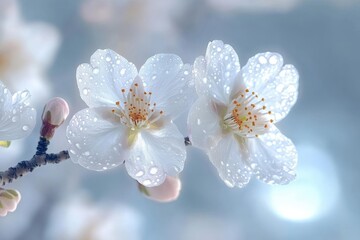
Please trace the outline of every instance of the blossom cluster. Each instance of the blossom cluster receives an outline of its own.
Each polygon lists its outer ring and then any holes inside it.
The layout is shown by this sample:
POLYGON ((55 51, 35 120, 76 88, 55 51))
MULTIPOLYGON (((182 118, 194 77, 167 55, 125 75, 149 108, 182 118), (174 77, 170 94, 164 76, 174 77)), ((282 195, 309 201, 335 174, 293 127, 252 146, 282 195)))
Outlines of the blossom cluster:
MULTIPOLYGON (((69 122, 66 132, 69 150, 54 154, 46 154, 47 145, 52 138, 56 129, 65 121, 69 113, 68 103, 60 98, 53 98, 45 106, 43 111, 39 145, 32 161, 22 162, 5 172, 0 172, 0 178, 3 184, 49 161, 59 162, 70 157, 75 162, 90 170, 103 171, 124 164, 128 174, 138 182, 139 190, 151 199, 163 202, 173 201, 178 197, 181 189, 179 175, 183 169, 187 154, 186 146, 190 144, 204 151, 226 185, 230 187, 244 187, 253 176, 269 184, 287 184, 295 178, 295 169, 297 162, 297 152, 293 143, 278 130, 275 124, 286 116, 297 99, 298 89, 298 73, 293 65, 283 63, 283 59, 280 54, 268 52, 258 54, 248 60, 247 64, 241 68, 237 54, 231 46, 217 40, 209 42, 205 55, 197 58, 193 64, 184 64, 179 56, 172 54, 158 54, 149 58, 139 70, 130 62, 110 49, 98 50, 91 56, 90 63, 81 64, 77 69, 76 78, 81 97, 89 107, 76 113, 69 122), (173 120, 187 112, 188 137, 184 137, 173 120)), ((21 91, 12 95, 5 85, 0 81, 0 146, 8 147, 11 140, 22 138, 30 134, 35 125, 36 110, 29 105, 30 95, 28 91, 21 91)), ((4 216, 9 212, 14 211, 20 199, 20 194, 15 190, 0 189, 0 215, 4 216)))
POLYGON ((181 114, 188 111, 188 134, 192 145, 203 150, 217 170, 222 180, 230 187, 244 187, 253 176, 267 183, 285 184, 294 179, 297 160, 297 153, 294 144, 277 129, 275 124, 286 116, 296 101, 298 88, 298 73, 293 65, 285 64, 280 54, 268 52, 258 54, 248 60, 247 64, 241 68, 238 56, 231 46, 216 40, 209 43, 205 55, 197 58, 193 64, 184 64, 179 56, 172 54, 158 54, 149 58, 139 70, 130 62, 110 49, 98 50, 91 56, 90 63, 81 64, 77 69, 76 76, 81 98, 89 107, 80 111, 73 116, 67 128, 67 135, 69 146, 69 154, 73 161, 90 170, 103 171, 124 164, 128 174, 142 185, 145 192, 153 187, 162 185, 169 176, 177 178, 184 167, 186 156, 184 137, 173 122, 181 114))

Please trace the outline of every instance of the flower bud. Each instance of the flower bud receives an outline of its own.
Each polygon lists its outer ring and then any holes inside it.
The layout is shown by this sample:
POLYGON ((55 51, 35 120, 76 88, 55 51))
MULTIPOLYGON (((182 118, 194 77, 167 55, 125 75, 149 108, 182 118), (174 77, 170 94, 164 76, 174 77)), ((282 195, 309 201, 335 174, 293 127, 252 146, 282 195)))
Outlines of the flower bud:
POLYGON ((20 201, 21 197, 20 193, 16 190, 10 189, 7 190, 7 189, 0 188, 0 216, 6 216, 8 212, 12 212, 16 210, 17 206, 20 201))
POLYGON ((48 101, 44 108, 42 116, 43 124, 41 130, 41 136, 46 137, 44 138, 50 139, 53 137, 55 130, 58 127, 65 121, 69 114, 69 107, 67 103, 64 99, 57 97, 54 98, 48 101))
POLYGON ((150 199, 160 202, 170 202, 176 200, 180 194, 181 186, 181 182, 179 178, 175 177, 167 176, 165 180, 161 185, 153 187, 146 187, 138 183, 139 192, 140 191, 150 199))

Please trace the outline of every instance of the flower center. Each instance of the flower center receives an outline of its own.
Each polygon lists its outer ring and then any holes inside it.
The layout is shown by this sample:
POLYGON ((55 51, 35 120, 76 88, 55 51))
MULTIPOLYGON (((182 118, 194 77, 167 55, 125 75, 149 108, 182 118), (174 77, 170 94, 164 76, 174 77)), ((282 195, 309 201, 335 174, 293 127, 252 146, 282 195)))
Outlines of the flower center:
POLYGON ((245 92, 239 94, 237 98, 232 102, 224 119, 225 126, 230 127, 234 132, 236 134, 242 137, 258 137, 258 135, 266 133, 273 122, 272 116, 272 112, 266 110, 265 99, 260 97, 254 92, 250 92, 250 90, 246 88, 245 92))
POLYGON ((125 89, 121 89, 124 101, 118 101, 114 104, 119 107, 111 111, 119 118, 121 123, 133 130, 146 127, 157 120, 163 115, 163 111, 156 110, 156 103, 151 101, 152 92, 147 92, 143 90, 142 84, 135 83, 129 90, 127 94, 125 89))

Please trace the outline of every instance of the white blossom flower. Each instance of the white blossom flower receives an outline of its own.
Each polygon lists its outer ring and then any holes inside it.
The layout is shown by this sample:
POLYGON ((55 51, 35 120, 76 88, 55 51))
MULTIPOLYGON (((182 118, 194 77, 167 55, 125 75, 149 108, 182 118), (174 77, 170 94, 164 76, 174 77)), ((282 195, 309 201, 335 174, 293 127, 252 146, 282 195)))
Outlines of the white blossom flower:
POLYGON ((189 114, 188 121, 193 145, 203 149, 208 155, 223 181, 230 187, 243 187, 248 183, 252 175, 265 182, 270 183, 286 184, 295 177, 294 169, 297 162, 297 153, 292 141, 282 135, 274 124, 286 116, 297 99, 298 77, 297 71, 293 65, 283 65, 283 59, 279 54, 267 52, 258 54, 251 58, 241 70, 237 54, 230 45, 224 44, 220 41, 209 42, 205 57, 198 57, 194 64, 195 85, 199 98, 192 107, 189 114))
POLYGON ((0 78, 11 91, 17 91, 19 87, 28 89, 34 96, 33 101, 37 102, 41 102, 50 95, 50 87, 45 80, 45 72, 51 63, 59 46, 60 38, 58 31, 53 26, 40 22, 33 22, 29 23, 23 20, 19 12, 19 6, 15 0, 0 1, 0 78))
POLYGON ((0 144, 7 145, 7 147, 9 143, 8 141, 22 138, 28 136, 34 128, 35 124, 36 113, 35 109, 31 107, 29 103, 30 98, 30 94, 27 90, 16 92, 13 96, 11 93, 1 81, 0 84, 0 144))
POLYGON ((67 137, 70 144, 70 155, 73 161, 89 169, 99 171, 109 169, 117 166, 124 162, 129 175, 145 186, 153 186, 160 185, 165 179, 167 175, 176 176, 183 168, 186 155, 183 136, 172 121, 176 117, 186 109, 192 99, 193 85, 192 81, 191 66, 183 63, 178 56, 170 54, 158 54, 148 59, 138 72, 135 66, 124 58, 111 50, 97 50, 92 56, 89 64, 81 64, 77 70, 77 81, 81 97, 89 107, 75 114, 67 129, 67 137))
POLYGON ((141 213, 129 206, 110 202, 112 201, 100 202, 96 202, 89 198, 87 193, 82 192, 78 193, 62 198, 64 199, 57 203, 51 210, 44 235, 45 235, 44 239, 61 240, 86 240, 98 240, 102 239, 113 240, 137 240, 141 239, 141 233, 143 229, 143 217, 141 213))
POLYGON ((16 190, 10 189, 6 189, 0 188, 0 216, 6 216, 8 212, 12 212, 16 210, 17 206, 20 201, 21 197, 20 193, 16 190))

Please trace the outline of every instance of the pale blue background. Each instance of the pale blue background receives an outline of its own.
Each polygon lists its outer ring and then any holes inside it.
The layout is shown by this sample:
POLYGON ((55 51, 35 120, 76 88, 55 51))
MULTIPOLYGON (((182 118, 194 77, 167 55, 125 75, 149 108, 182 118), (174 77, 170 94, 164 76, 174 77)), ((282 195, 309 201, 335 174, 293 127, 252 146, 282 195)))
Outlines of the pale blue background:
MULTIPOLYGON (((302 1, 290 11, 260 11, 238 10, 227 12, 214 10, 202 1, 187 1, 189 5, 173 21, 178 35, 174 44, 164 44, 175 37, 170 33, 163 33, 156 41, 152 38, 148 45, 135 46, 131 49, 125 49, 113 42, 120 42, 123 29, 118 27, 117 34, 85 22, 78 13, 82 1, 64 0, 20 0, 25 20, 48 22, 57 27, 62 35, 62 43, 55 61, 48 74, 53 90, 53 96, 61 96, 70 102, 72 115, 85 106, 78 93, 75 76, 76 66, 88 60, 96 48, 112 48, 139 66, 151 55, 160 52, 171 52, 180 55, 185 62, 190 62, 203 53, 209 40, 220 39, 232 45, 239 54, 241 65, 245 64, 248 58, 259 52, 276 51, 283 55, 286 63, 293 63, 300 73, 299 99, 292 112, 277 126, 302 149, 311 147, 328 156, 326 160, 330 167, 324 166, 315 155, 300 152, 299 167, 314 168, 324 176, 319 189, 320 208, 327 203, 329 196, 333 198, 331 206, 315 218, 299 221, 282 218, 268 205, 270 201, 268 193, 273 188, 254 179, 245 189, 231 189, 225 186, 204 154, 194 148, 189 148, 189 157, 182 175, 183 185, 182 194, 176 203, 158 204, 145 199, 137 192, 136 185, 123 168, 101 173, 87 171, 70 161, 56 166, 46 166, 17 181, 16 186, 23 194, 23 199, 15 215, 0 219, 0 240, 35 240, 46 239, 46 232, 49 225, 49 214, 58 201, 85 189, 95 202, 109 201, 121 203, 137 210, 142 217, 140 232, 141 239, 159 240, 166 239, 227 239, 231 240, 252 239, 358 239, 360 235, 360 173, 359 145, 360 89, 359 69, 360 63, 360 2, 356 1, 344 7, 334 1, 302 1), (41 203, 41 207, 30 215, 21 215, 21 211, 36 201, 41 203), (26 191, 27 186, 37 189, 36 197, 44 200, 34 200, 31 191, 26 191), (20 230, 15 229, 19 221, 25 221, 20 230), (6 230, 15 233, 3 235, 6 230)), ((59 144, 50 146, 53 151, 63 150, 65 144, 63 127, 57 136, 59 144)), ((30 155, 38 137, 34 133, 29 145, 29 153, 23 155, 24 160, 30 155)), ((145 35, 139 31, 139 37, 147 39, 145 35)))

